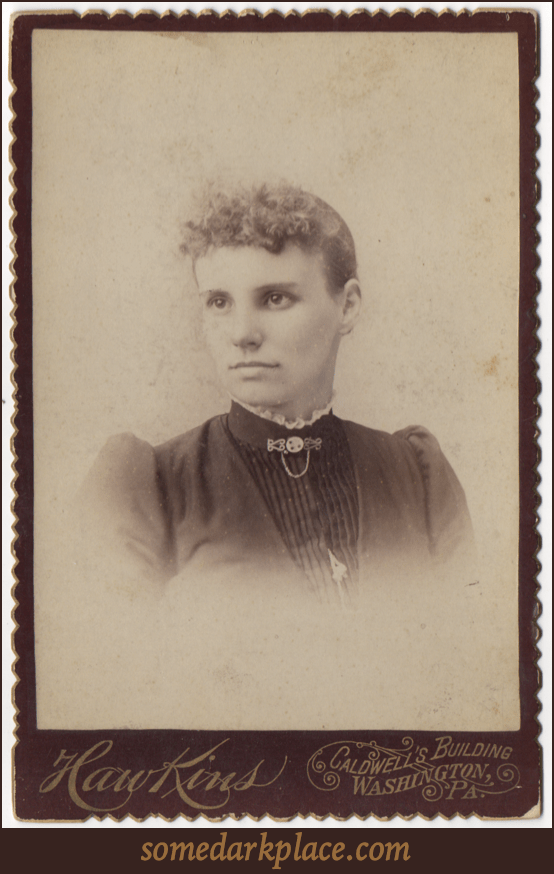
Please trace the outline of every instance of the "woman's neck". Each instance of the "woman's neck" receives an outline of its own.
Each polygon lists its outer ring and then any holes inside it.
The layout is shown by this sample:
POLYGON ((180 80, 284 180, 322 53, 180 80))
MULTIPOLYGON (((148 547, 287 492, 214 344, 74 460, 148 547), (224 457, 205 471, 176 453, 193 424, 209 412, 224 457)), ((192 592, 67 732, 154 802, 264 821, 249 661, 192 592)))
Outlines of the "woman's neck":
POLYGON ((273 409, 267 409, 260 405, 251 405, 231 395, 231 399, 252 413, 263 418, 290 429, 299 429, 303 427, 311 425, 320 418, 329 413, 335 397, 334 390, 329 401, 325 406, 313 410, 306 416, 288 416, 279 410, 273 409))

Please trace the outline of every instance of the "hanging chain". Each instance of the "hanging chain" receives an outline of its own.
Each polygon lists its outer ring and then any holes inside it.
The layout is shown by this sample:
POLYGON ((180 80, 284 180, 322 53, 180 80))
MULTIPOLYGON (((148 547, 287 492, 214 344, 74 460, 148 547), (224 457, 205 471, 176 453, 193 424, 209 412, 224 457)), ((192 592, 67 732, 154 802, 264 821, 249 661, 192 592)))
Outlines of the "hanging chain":
POLYGON ((286 472, 290 477, 296 479, 300 478, 305 475, 308 469, 310 461, 310 451, 308 448, 307 455, 306 466, 302 472, 298 474, 295 474, 290 471, 287 465, 285 458, 284 453, 281 453, 281 459, 286 472))

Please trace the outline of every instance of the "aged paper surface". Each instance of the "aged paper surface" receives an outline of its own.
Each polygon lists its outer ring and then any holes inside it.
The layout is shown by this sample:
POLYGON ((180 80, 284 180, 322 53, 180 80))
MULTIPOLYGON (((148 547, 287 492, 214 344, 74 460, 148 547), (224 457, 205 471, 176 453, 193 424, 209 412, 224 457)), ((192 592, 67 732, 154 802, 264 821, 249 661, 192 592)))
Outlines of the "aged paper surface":
POLYGON ((103 33, 49 30, 33 33, 33 329, 35 428, 35 579, 38 728, 388 729, 514 731, 519 727, 517 593, 519 188, 517 35, 412 33, 298 34, 103 33), (129 431, 155 445, 228 409, 202 345, 193 278, 179 251, 179 230, 195 187, 213 177, 244 181, 287 179, 327 200, 344 216, 356 240, 364 302, 363 318, 341 349, 336 380, 338 416, 389 432, 420 423, 435 434, 465 489, 477 540, 477 569, 461 567, 439 587, 410 572, 375 593, 364 615, 289 614, 279 602, 261 596, 253 580, 169 587, 166 595, 118 579, 71 574, 65 556, 73 495, 108 436, 129 431))

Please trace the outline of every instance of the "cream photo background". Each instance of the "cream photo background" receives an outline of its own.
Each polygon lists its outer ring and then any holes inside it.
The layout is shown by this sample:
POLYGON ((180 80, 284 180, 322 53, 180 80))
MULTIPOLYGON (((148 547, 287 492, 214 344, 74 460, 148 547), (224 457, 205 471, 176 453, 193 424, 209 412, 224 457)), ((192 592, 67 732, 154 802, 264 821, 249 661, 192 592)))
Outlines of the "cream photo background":
MULTIPOLYGON (((71 498, 107 437, 126 430, 154 444, 164 441, 228 409, 203 346, 191 269, 179 252, 179 226, 186 218, 191 195, 205 179, 255 181, 285 178, 326 199, 344 217, 356 241, 364 303, 363 318, 339 351, 336 414, 388 432, 419 423, 433 431, 466 490, 480 557, 479 584, 471 590, 482 623, 471 646, 475 660, 447 663, 444 675, 437 668, 415 705, 372 702, 370 726, 364 710, 357 726, 338 709, 324 727, 515 729, 519 725, 517 627, 518 457, 517 361, 519 246, 518 58, 516 34, 167 34, 78 32, 36 31, 33 38, 33 330, 35 427, 35 591, 39 724, 43 727, 102 727, 182 724, 183 715, 144 716, 144 701, 130 717, 87 707, 67 678, 71 672, 67 582, 56 564, 71 498), (425 706, 425 695, 440 697, 440 707, 425 706)), ((297 707, 283 724, 264 723, 262 713, 239 727, 322 728, 312 713, 304 718, 297 707)))

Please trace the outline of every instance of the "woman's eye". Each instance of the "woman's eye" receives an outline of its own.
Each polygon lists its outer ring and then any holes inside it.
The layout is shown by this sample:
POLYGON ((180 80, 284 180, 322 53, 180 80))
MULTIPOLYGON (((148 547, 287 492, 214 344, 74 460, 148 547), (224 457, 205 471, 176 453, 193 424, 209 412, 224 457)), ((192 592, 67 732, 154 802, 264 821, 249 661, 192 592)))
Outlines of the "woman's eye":
POLYGON ((214 297, 209 300, 207 305, 211 308, 218 310, 223 310, 227 308, 228 302, 227 298, 219 297, 214 297))
POLYGON ((291 298, 283 293, 273 293, 268 296, 267 301, 271 306, 276 307, 282 307, 287 305, 291 303, 291 298))

